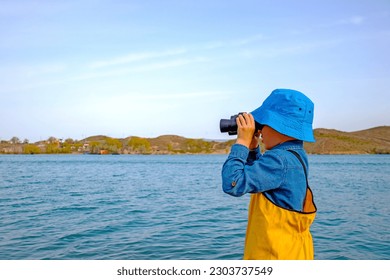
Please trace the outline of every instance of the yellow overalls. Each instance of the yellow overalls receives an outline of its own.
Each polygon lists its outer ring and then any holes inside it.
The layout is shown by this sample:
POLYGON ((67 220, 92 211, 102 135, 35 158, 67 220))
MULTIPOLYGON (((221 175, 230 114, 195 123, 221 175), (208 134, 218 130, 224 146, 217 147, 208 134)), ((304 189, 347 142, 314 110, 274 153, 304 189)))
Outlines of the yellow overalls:
POLYGON ((310 227, 314 220, 317 210, 314 203, 311 189, 307 186, 306 196, 302 212, 295 211, 282 208, 274 204, 261 193, 251 194, 249 209, 247 230, 246 235, 244 254, 244 259, 264 259, 271 260, 286 259, 295 260, 309 260, 314 259, 314 249, 312 237, 310 231, 310 227))

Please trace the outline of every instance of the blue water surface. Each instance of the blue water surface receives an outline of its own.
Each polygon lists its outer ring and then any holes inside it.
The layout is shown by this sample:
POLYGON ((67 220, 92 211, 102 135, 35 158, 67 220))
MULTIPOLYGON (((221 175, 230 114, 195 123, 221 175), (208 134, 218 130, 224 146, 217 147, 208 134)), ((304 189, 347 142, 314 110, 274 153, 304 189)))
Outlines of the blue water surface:
MULTIPOLYGON (((241 259, 244 245, 249 195, 237 198, 222 193, 220 172, 227 155, 152 155, 148 156, 134 155, 0 155, 0 259, 172 259, 241 259)), ((310 162, 310 184, 314 192, 318 213, 312 228, 316 259, 390 259, 390 155, 328 156, 312 156, 308 157, 310 162)))

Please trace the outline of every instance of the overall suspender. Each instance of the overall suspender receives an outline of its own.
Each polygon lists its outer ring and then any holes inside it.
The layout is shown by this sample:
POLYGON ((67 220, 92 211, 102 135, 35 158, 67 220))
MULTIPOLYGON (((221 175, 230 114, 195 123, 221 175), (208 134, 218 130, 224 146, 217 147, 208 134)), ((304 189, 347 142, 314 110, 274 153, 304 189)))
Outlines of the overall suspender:
POLYGON ((309 186, 307 172, 306 167, 300 155, 295 151, 291 150, 287 150, 296 156, 302 165, 303 167, 306 179, 306 188, 307 186, 306 196, 303 205, 303 211, 309 213, 315 213, 317 210, 317 208, 314 202, 313 195, 311 190, 309 186), (306 207, 307 199, 311 200, 311 205, 310 202, 308 208, 306 208, 306 207), (309 198, 308 196, 309 194, 309 198))
POLYGON ((288 151, 295 155, 298 159, 302 165, 303 166, 304 172, 306 179, 306 186, 309 187, 308 180, 307 171, 304 163, 301 157, 296 151, 292 150, 286 150, 288 151))

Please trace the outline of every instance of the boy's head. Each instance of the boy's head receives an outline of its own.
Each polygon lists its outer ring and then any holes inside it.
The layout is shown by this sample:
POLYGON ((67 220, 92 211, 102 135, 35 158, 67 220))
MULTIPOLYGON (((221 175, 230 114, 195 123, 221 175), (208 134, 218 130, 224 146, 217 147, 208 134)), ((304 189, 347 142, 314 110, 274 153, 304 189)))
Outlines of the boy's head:
POLYGON ((315 142, 312 126, 314 111, 314 104, 309 98, 299 91, 288 89, 276 89, 268 96, 260 107, 251 112, 256 122, 260 124, 269 126, 278 132, 296 139, 309 142, 315 142))

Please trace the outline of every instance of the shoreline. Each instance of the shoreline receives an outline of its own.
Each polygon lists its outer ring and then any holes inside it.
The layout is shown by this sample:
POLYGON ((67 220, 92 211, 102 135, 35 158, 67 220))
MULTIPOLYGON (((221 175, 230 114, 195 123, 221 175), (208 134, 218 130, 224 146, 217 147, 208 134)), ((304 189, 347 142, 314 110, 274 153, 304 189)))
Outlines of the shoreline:
MULTIPOLYGON (((164 155, 191 154, 229 154, 231 147, 235 142, 235 139, 227 140, 212 140, 188 138, 176 135, 162 135, 155 138, 145 138, 136 136, 132 136, 124 138, 114 138, 102 135, 95 135, 81 140, 65 139, 60 139, 52 137, 42 141, 31 143, 26 138, 23 142, 15 136, 8 141, 4 140, 0 141, 0 154, 99 154, 103 155, 108 154, 134 154, 155 155, 159 154, 164 155)), ((314 135, 316 142, 310 143, 304 142, 304 148, 307 154, 332 155, 379 154, 390 154, 390 126, 380 126, 361 131, 351 132, 345 132, 332 129, 314 129, 314 135)))

